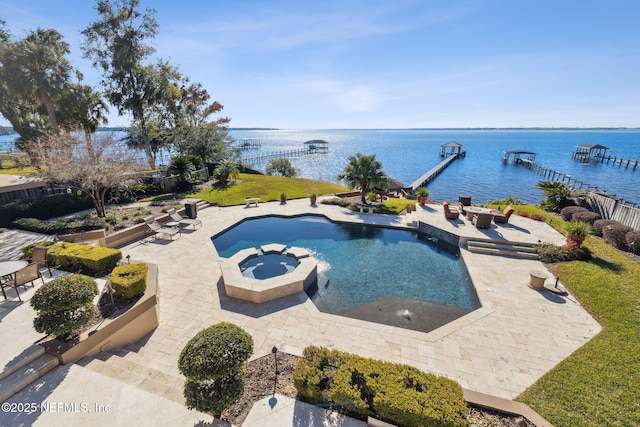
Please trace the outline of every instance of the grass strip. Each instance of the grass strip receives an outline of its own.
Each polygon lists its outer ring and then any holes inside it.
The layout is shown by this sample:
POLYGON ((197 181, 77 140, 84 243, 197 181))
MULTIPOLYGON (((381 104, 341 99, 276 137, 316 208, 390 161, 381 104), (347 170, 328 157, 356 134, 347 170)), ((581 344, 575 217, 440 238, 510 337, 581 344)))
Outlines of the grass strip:
MULTIPOLYGON (((592 261, 578 261, 558 263, 556 273, 562 282, 589 312, 599 321, 604 328, 599 334, 560 363, 520 395, 516 400, 526 403, 556 426, 625 426, 640 425, 640 266, 603 242, 589 235, 584 245, 590 249, 594 257, 592 261)), ((560 231, 565 223, 561 220, 553 219, 552 226, 560 231)))
POLYGON ((288 199, 306 198, 313 193, 320 195, 331 194, 347 191, 347 186, 328 182, 299 178, 292 178, 253 174, 239 174, 239 181, 223 187, 210 187, 184 196, 201 199, 213 204, 224 206, 240 205, 245 204, 245 199, 251 197, 259 197, 261 202, 274 201, 280 201, 280 193, 285 193, 288 199))

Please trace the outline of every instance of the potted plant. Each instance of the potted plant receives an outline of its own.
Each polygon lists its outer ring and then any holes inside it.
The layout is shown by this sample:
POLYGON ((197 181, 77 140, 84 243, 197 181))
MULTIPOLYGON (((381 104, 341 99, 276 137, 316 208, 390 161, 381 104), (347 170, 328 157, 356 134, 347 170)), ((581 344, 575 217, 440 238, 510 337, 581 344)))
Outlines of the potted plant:
POLYGON ((315 193, 311 193, 309 197, 310 197, 310 203, 313 205, 315 205, 317 200, 317 194, 315 193))
POLYGON ((430 194, 430 192, 424 187, 419 187, 416 191, 416 195, 418 196, 418 203, 422 206, 424 206, 430 194))
POLYGON ((286 203, 287 199, 287 197, 286 193, 282 192, 281 194, 280 192, 280 199, 281 203, 286 203))
POLYGON ((591 234, 592 230, 591 225, 585 222, 581 221, 577 221, 573 222, 569 222, 565 227, 566 231, 566 240, 568 244, 574 244, 579 248, 587 235, 591 234))

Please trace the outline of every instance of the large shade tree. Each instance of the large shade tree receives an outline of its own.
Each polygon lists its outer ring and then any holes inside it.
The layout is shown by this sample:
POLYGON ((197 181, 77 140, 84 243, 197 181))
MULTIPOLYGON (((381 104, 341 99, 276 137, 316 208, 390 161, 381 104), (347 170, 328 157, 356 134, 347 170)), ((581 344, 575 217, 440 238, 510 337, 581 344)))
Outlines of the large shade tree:
POLYGON ((231 154, 231 145, 233 141, 230 135, 228 126, 231 119, 224 117, 213 118, 214 115, 221 113, 224 107, 218 101, 210 102, 210 94, 199 84, 192 84, 183 90, 182 97, 178 105, 175 127, 172 132, 172 138, 174 146, 177 152, 184 155, 198 156, 206 164, 217 163, 231 154))
POLYGON ((17 142, 18 147, 24 149, 26 144, 37 142, 45 135, 80 129, 92 132, 97 129, 97 124, 104 122, 104 114, 98 112, 106 108, 100 97, 91 87, 81 84, 82 76, 70 63, 67 58, 70 52, 69 46, 57 31, 40 29, 30 31, 24 39, 14 41, 4 27, 5 23, 0 20, 0 112, 11 124, 13 128, 20 136, 17 142), (94 125, 88 124, 97 119, 94 125))
POLYGON ((155 37, 158 25, 155 19, 155 9, 146 9, 143 14, 139 9, 140 0, 98 0, 95 9, 101 17, 82 31, 86 41, 83 46, 84 56, 92 61, 94 67, 102 71, 102 84, 107 100, 117 108, 119 115, 131 114, 137 133, 131 141, 144 151, 150 167, 155 168, 157 150, 153 147, 160 141, 155 133, 161 126, 165 118, 163 114, 169 114, 174 107, 183 82, 180 73, 166 62, 161 60, 154 64, 145 63, 154 52, 154 48, 147 42, 155 37))
POLYGON ((365 155, 359 153, 349 157, 349 161, 343 172, 338 175, 338 180, 344 180, 350 188, 359 188, 361 192, 361 198, 362 204, 366 204, 366 195, 375 188, 386 188, 388 179, 386 175, 382 170, 382 164, 375 158, 375 154, 365 155))

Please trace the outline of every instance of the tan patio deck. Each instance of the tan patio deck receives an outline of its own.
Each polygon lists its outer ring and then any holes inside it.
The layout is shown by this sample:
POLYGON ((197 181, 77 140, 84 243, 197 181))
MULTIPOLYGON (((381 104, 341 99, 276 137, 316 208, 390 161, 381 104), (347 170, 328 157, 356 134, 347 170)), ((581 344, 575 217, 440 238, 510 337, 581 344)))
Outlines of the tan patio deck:
MULTIPOLYGON (((198 212, 204 226, 197 230, 184 230, 181 237, 172 241, 145 239, 121 248, 125 256, 158 264, 160 269, 160 326, 142 341, 136 357, 155 369, 180 378, 177 362, 179 354, 188 340, 203 328, 222 321, 233 322, 252 334, 255 345, 254 358, 270 353, 273 346, 283 351, 299 355, 308 344, 326 346, 366 356, 404 363, 457 380, 465 388, 510 399, 518 395, 538 378, 600 331, 600 326, 571 295, 563 297, 547 292, 534 291, 527 286, 530 269, 545 269, 540 262, 471 253, 461 248, 461 253, 482 304, 481 308, 429 334, 319 312, 306 295, 302 293, 268 303, 256 304, 228 298, 221 283, 220 260, 211 241, 212 236, 244 218, 271 214, 292 215, 307 213, 323 214, 334 220, 405 227, 406 216, 363 214, 323 204, 312 207, 307 200, 294 200, 282 205, 278 202, 262 203, 257 207, 211 207, 198 212)), ((440 205, 427 205, 411 215, 415 219, 461 236, 500 238, 523 242, 544 241, 562 243, 564 239, 546 224, 513 215, 507 225, 494 225, 488 230, 478 230, 465 219, 446 221, 440 205)), ((83 370, 64 367, 48 374, 38 383, 15 396, 9 401, 28 402, 38 398, 48 383, 56 389, 43 395, 66 400, 81 399, 102 403, 123 402, 133 392, 139 405, 144 405, 146 393, 124 385, 102 397, 100 390, 76 387, 83 377, 83 370)), ((37 337, 23 315, 17 320, 18 309, 7 307, 8 312, 0 326, 3 332, 19 336, 17 328, 24 327, 29 343, 37 337)), ((37 418, 26 417, 43 425, 52 425, 51 420, 64 423, 73 419, 73 414, 42 414, 37 418)), ((5 346, 3 365, 28 346, 18 339, 11 343, 14 355, 5 346)), ((113 414, 93 414, 94 425, 111 425, 113 414)), ((26 419, 9 414, 0 414, 0 423, 26 419)), ((105 372, 114 378, 136 374, 132 372, 105 372)), ((153 425, 163 425, 163 416, 158 412, 153 425)), ((202 420, 196 412, 193 417, 183 414, 185 420, 202 420)), ((179 390, 165 390, 158 392, 174 396, 179 390)), ((93 381, 93 373, 86 373, 86 381, 93 381)), ((150 405, 162 405, 161 401, 153 400, 150 405)), ((25 312, 31 308, 25 305, 19 309, 25 312)), ((27 300, 33 291, 26 292, 27 300)))
MULTIPOLYGON (((157 356, 157 364, 177 374, 177 357, 187 341, 201 329, 221 321, 233 322, 252 334, 255 344, 254 358, 268 354, 274 345, 283 351, 299 355, 308 344, 326 346, 366 356, 410 364, 419 368, 455 379, 466 388, 507 398, 515 397, 542 375, 596 334, 601 327, 571 296, 563 297, 546 292, 537 292, 527 286, 530 269, 545 269, 541 262, 469 253, 463 249, 462 255, 483 307, 429 334, 319 312, 304 293, 269 303, 255 304, 228 298, 220 284, 220 260, 209 238, 243 218, 270 214, 291 215, 306 213, 322 214, 334 220, 372 223, 380 225, 405 226, 404 216, 355 213, 339 207, 320 204, 312 208, 306 200, 294 200, 282 205, 276 202, 262 203, 257 207, 208 208, 198 213, 204 227, 194 232, 184 232, 181 238, 171 242, 139 241, 121 249, 133 258, 156 263, 160 266, 161 306, 160 326, 149 338, 142 351, 157 356)), ((446 221, 439 205, 429 205, 414 214, 422 221, 464 236, 503 238, 515 241, 535 242, 539 240, 560 243, 564 239, 546 224, 513 215, 508 225, 493 226, 490 230, 478 230, 465 220, 446 221)))

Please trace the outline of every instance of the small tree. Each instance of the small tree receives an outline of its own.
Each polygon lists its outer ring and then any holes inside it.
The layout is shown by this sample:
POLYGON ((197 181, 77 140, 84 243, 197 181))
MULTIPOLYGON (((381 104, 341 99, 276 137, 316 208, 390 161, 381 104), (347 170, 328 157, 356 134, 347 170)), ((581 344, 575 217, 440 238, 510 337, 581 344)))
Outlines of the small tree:
POLYGON ((92 299, 98 294, 98 287, 96 281, 90 277, 78 274, 71 274, 54 279, 44 285, 36 291, 30 302, 31 306, 36 310, 37 316, 34 320, 34 326, 37 332, 49 334, 61 337, 68 335, 74 330, 85 325, 97 313, 92 299))
POLYGON ((361 199, 362 204, 366 204, 366 194, 374 188, 384 188, 388 179, 386 175, 382 170, 382 164, 375 159, 375 154, 369 155, 357 154, 349 157, 349 162, 345 168, 343 173, 338 175, 338 180, 344 180, 351 188, 355 188, 359 187, 361 192, 361 199))
POLYGON ((266 173, 269 175, 278 175, 286 177, 294 177, 297 175, 298 171, 291 163, 288 158, 279 158, 270 160, 266 168, 266 173))
POLYGON ((253 341, 251 336, 239 327, 230 323, 222 322, 201 331, 190 340, 181 352, 179 359, 179 370, 186 378, 184 389, 184 394, 189 408, 210 413, 217 417, 228 407, 238 400, 244 392, 244 364, 253 353, 253 341))
POLYGON ((41 172, 44 177, 54 181, 63 182, 79 187, 90 197, 96 210, 97 216, 101 218, 105 218, 105 195, 108 190, 133 177, 133 169, 135 165, 135 161, 133 152, 124 148, 112 134, 103 134, 84 139, 72 134, 66 133, 44 139, 41 144, 31 144, 29 148, 30 152, 37 156, 38 163, 42 168, 41 172))
POLYGON ((238 164, 232 159, 223 159, 218 165, 214 172, 215 176, 223 183, 226 184, 229 178, 234 178, 238 176, 239 172, 238 164))

